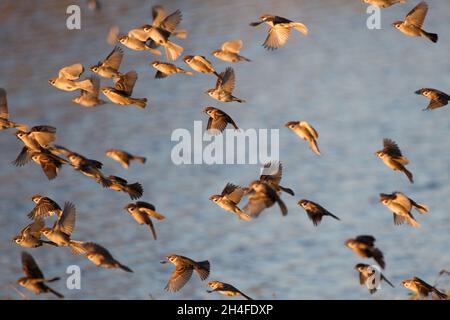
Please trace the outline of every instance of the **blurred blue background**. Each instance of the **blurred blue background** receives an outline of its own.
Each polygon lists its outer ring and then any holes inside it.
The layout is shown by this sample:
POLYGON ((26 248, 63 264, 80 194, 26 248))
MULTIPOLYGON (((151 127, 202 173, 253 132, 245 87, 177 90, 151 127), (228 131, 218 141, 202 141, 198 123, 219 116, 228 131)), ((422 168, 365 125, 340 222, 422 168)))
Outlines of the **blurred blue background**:
MULTIPOLYGON (((9 130, 0 132, 0 175, 2 183, 0 195, 0 299, 20 298, 8 285, 22 275, 19 248, 10 239, 29 222, 26 215, 33 207, 30 197, 38 192, 62 203, 73 201, 77 208, 77 222, 73 238, 102 244, 120 261, 134 269, 134 274, 97 268, 81 257, 72 256, 67 248, 41 248, 30 250, 47 276, 64 276, 67 265, 76 264, 82 268, 82 290, 66 290, 63 280, 52 285, 70 299, 227 299, 219 295, 206 293, 207 286, 195 276, 179 293, 169 294, 163 290, 173 268, 159 263, 167 254, 174 253, 212 262, 210 280, 219 280, 233 284, 255 299, 405 299, 408 293, 399 282, 414 275, 432 283, 441 269, 450 267, 449 245, 450 165, 450 116, 448 107, 431 112, 421 112, 429 102, 413 92, 422 87, 432 87, 449 92, 450 2, 445 0, 429 0, 430 8, 424 30, 439 33, 439 42, 434 44, 425 39, 406 37, 389 25, 400 19, 419 1, 412 1, 382 11, 382 30, 367 30, 366 6, 357 0, 187 1, 107 0, 98 12, 89 11, 85 1, 18 1, 4 0, 0 2, 1 86, 7 89, 11 119, 33 125, 46 124, 58 127, 58 143, 104 163, 105 172, 143 183, 145 191, 142 200, 153 203, 168 219, 155 223, 159 239, 154 242, 147 228, 139 225, 121 208, 131 201, 126 194, 104 189, 66 166, 55 181, 48 181, 36 164, 17 169, 11 165, 22 145, 9 130), (190 31, 187 40, 173 40, 185 48, 184 54, 204 54, 220 71, 229 65, 209 55, 225 41, 240 38, 245 42, 241 53, 254 62, 233 64, 237 76, 235 96, 248 100, 246 104, 225 104, 214 101, 202 92, 214 85, 214 76, 197 74, 193 77, 177 75, 161 80, 153 79, 155 71, 148 63, 162 58, 124 48, 125 55, 121 71, 137 70, 139 76, 133 96, 149 98, 148 109, 124 108, 109 104, 93 109, 84 109, 70 101, 76 94, 57 90, 46 82, 64 66, 78 62, 87 67, 106 57, 112 48, 105 40, 111 26, 118 25, 123 32, 151 21, 151 5, 163 4, 169 13, 179 9, 184 13, 180 28, 190 31), (283 185, 294 189, 296 196, 282 195, 289 208, 288 217, 281 217, 277 206, 267 210, 250 224, 240 221, 208 200, 211 194, 219 193, 227 182, 245 185, 258 176, 259 165, 173 165, 170 159, 172 131, 177 128, 193 128, 193 120, 207 120, 201 111, 205 105, 213 105, 230 114, 241 128, 280 128, 280 155, 284 168, 283 185), (344 241, 359 234, 373 234, 386 259, 385 275, 396 284, 396 288, 384 287, 373 297, 359 284, 354 265, 363 261, 344 246, 344 241), (266 12, 305 23, 311 29, 308 38, 294 31, 286 46, 274 52, 265 51, 261 45, 267 35, 267 27, 252 28, 247 25, 266 12), (414 214, 422 225, 420 229, 393 225, 391 213, 378 202, 378 193, 401 190, 415 200, 430 205, 429 215, 414 214), (389 170, 373 153, 380 148, 384 137, 394 138, 410 160, 416 183, 411 186, 403 175, 389 170), (307 120, 318 130, 322 157, 315 156, 304 142, 283 126, 289 120, 307 120), (341 223, 327 218, 315 229, 303 211, 295 204, 302 197, 318 202, 341 218, 341 223), (127 172, 103 154, 107 148, 119 148, 148 157, 145 167, 135 162, 127 172), (66 30, 66 7, 76 2, 82 7, 81 30, 66 30)), ((175 64, 189 69, 179 58, 175 64)), ((32 298, 54 298, 46 295, 38 297, 26 292, 32 298)), ((440 286, 450 288, 449 281, 444 280, 440 286)), ((111 84, 107 79, 102 79, 102 85, 111 84)))

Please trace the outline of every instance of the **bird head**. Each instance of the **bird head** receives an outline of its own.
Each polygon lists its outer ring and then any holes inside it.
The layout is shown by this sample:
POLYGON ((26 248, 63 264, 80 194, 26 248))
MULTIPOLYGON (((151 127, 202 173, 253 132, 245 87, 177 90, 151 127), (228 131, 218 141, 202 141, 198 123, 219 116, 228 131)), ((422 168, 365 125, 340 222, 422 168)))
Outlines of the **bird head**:
POLYGON ((162 63, 159 61, 153 61, 151 64, 152 66, 156 68, 156 67, 160 65, 162 63))
POLYGON ((216 89, 210 89, 204 92, 204 93, 211 96, 214 94, 215 90, 216 89))
POLYGON ((90 70, 95 73, 98 73, 99 69, 99 67, 101 64, 100 62, 98 65, 94 65, 89 67, 90 70))
POLYGON ((221 51, 222 50, 216 50, 211 53, 211 54, 216 57, 218 57, 220 55, 221 51))
POLYGON ((12 239, 13 243, 14 241, 15 243, 20 245, 23 241, 23 238, 20 236, 16 236, 12 239))
POLYGON ((183 57, 183 61, 187 63, 189 63, 193 60, 193 56, 191 55, 185 55, 187 56, 183 57))
POLYGON ((55 85, 56 81, 57 78, 52 78, 48 80, 48 83, 51 85, 55 85))
POLYGON ((401 283, 402 286, 409 289, 410 288, 411 288, 412 281, 410 280, 403 280, 401 283))
POLYGON ((17 138, 21 140, 26 136, 26 132, 24 132, 19 130, 14 133, 14 134, 17 138))
POLYGON ((26 283, 28 279, 27 277, 23 277, 19 278, 16 282, 18 284, 22 286, 24 286, 26 283))
POLYGON ((210 106, 206 106, 203 110, 203 112, 207 114, 208 115, 212 114, 215 109, 214 107, 210 106))
POLYGON ((221 196, 219 195, 213 195, 208 198, 215 203, 219 202, 221 198, 221 196))
POLYGON ((166 255, 166 260, 162 261, 161 260, 161 264, 166 264, 168 262, 172 262, 170 263, 176 264, 176 263, 178 260, 178 256, 176 255, 168 255, 167 257, 166 255))
POLYGON ((392 26, 396 28, 397 29, 399 29, 403 23, 402 21, 397 21, 393 23, 392 22, 392 26))
POLYGON ((386 157, 384 156, 386 155, 382 150, 378 150, 380 151, 375 152, 375 155, 379 157, 380 158, 386 157))
POLYGON ((37 194, 35 196, 34 194, 31 198, 32 201, 37 204, 43 197, 41 195, 37 194))
POLYGON ((290 121, 286 123, 285 126, 286 127, 290 129, 294 129, 298 124, 298 121, 290 121))
POLYGON ((123 44, 127 42, 128 38, 127 36, 122 36, 118 38, 118 41, 123 44))
POLYGON ((126 210, 130 213, 132 213, 136 212, 138 208, 137 207, 135 204, 131 203, 129 204, 128 204, 123 208, 126 210))
POLYGON ((347 241, 346 239, 345 245, 350 248, 354 248, 356 245, 356 241, 352 239, 348 239, 347 241))
POLYGON ((269 14, 265 14, 259 17, 260 21, 265 22, 271 20, 273 17, 274 16, 269 14))
POLYGON ((367 266, 367 265, 360 263, 359 263, 355 265, 354 269, 360 272, 363 272, 367 266))
POLYGON ((219 281, 209 281, 208 284, 208 286, 212 288, 213 289, 217 289, 215 288, 219 287, 220 283, 219 281))
POLYGON ((302 207, 304 207, 308 204, 308 200, 304 199, 300 199, 302 200, 298 201, 298 205, 302 207))
POLYGON ((41 234, 42 234, 47 237, 48 236, 52 233, 52 229, 47 227, 43 228, 40 230, 41 234))

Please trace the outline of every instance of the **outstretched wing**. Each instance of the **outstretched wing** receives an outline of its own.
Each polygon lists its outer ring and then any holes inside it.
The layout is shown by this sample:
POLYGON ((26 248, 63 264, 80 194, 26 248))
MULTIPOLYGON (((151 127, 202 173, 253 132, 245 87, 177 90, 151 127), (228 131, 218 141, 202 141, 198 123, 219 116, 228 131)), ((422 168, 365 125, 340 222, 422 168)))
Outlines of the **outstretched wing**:
POLYGON ((407 14, 405 21, 409 24, 411 24, 420 28, 422 28, 424 21, 428 11, 428 4, 424 1, 422 1, 414 8, 407 14))
POLYGON ((23 271, 28 278, 39 279, 43 279, 44 277, 43 273, 42 272, 38 266, 36 262, 32 256, 26 252, 22 252, 21 257, 23 271))

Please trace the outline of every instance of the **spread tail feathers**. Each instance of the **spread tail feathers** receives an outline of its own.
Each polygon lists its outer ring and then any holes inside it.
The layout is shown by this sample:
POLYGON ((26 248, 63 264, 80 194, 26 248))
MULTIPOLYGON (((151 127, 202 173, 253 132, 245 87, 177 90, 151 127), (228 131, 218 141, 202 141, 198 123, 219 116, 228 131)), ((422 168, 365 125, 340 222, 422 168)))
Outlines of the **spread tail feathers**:
POLYGON ((438 41, 438 34, 432 33, 430 33, 423 31, 423 35, 434 43, 437 43, 438 41))
POLYGON ((133 155, 132 160, 135 160, 143 164, 145 164, 146 160, 146 159, 147 158, 138 156, 134 156, 133 155))
POLYGON ((134 104, 139 107, 141 108, 145 108, 146 107, 147 99, 145 98, 140 99, 136 98, 133 99, 133 104, 134 104))
POLYGON ((130 184, 126 186, 126 191, 129 195, 132 200, 135 200, 141 197, 143 193, 143 189, 140 183, 133 183, 135 184, 130 184))
POLYGON ((310 144, 310 146, 312 150, 316 155, 320 156, 321 154, 317 144, 317 141, 316 140, 312 140, 310 144))
POLYGON ((298 31, 304 34, 305 35, 309 34, 308 33, 308 29, 304 24, 297 22, 296 22, 291 25, 298 31))
POLYGON ((173 61, 177 59, 182 53, 184 50, 184 48, 172 42, 168 41, 167 42, 166 46, 165 44, 166 57, 169 61, 173 61))
POLYGON ((403 171, 408 178, 411 183, 414 183, 413 174, 404 167, 403 166, 403 171))

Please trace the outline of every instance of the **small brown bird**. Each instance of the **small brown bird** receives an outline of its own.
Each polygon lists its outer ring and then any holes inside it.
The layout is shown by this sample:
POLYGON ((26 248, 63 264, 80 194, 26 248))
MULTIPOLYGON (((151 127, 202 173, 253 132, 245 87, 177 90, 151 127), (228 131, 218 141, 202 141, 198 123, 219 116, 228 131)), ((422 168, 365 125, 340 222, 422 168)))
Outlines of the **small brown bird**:
POLYGON ((293 190, 289 188, 284 187, 280 185, 283 173, 283 167, 281 163, 277 161, 272 161, 264 164, 259 180, 266 183, 271 187, 278 193, 282 191, 291 195, 294 196, 295 194, 293 190))
POLYGON ((411 172, 407 170, 405 166, 409 164, 409 160, 403 156, 401 151, 397 144, 393 140, 384 138, 383 143, 383 149, 376 152, 375 155, 382 159, 386 166, 387 166, 393 170, 403 172, 408 178, 411 183, 414 183, 413 176, 411 172))
POLYGON ((148 225, 152 233, 154 240, 157 240, 157 235, 153 223, 149 217, 152 217, 158 220, 163 220, 166 218, 162 214, 158 213, 155 208, 152 204, 145 202, 140 201, 128 204, 123 208, 128 211, 138 224, 143 225, 148 225))
POLYGON ((194 74, 193 73, 189 71, 185 71, 184 69, 180 68, 173 64, 159 61, 155 61, 149 64, 153 67, 157 70, 157 71, 155 75, 155 78, 159 79, 164 78, 171 75, 179 73, 188 75, 192 76, 194 74))
POLYGON ((137 156, 131 154, 125 151, 117 149, 108 149, 105 153, 105 155, 118 162, 127 170, 130 164, 130 161, 137 161, 143 164, 147 161, 145 157, 137 156))
POLYGON ((415 93, 419 95, 421 95, 429 99, 430 103, 429 104, 425 110, 431 110, 443 107, 443 106, 447 105, 450 99, 450 96, 443 92, 435 89, 429 88, 423 88, 421 89, 416 91, 415 93))
POLYGON ((59 71, 58 77, 52 78, 48 80, 48 83, 57 88, 61 90, 67 91, 84 90, 89 92, 94 93, 93 85, 90 79, 81 80, 76 82, 84 71, 83 65, 79 63, 62 68, 59 71))
POLYGON ((217 79, 215 88, 207 90, 208 91, 204 92, 214 99, 223 102, 236 102, 243 103, 246 101, 236 97, 232 95, 235 85, 235 76, 233 68, 227 67, 225 71, 221 73, 217 79))
POLYGON ((21 230, 19 235, 14 237, 13 240, 15 243, 23 247, 30 248, 35 248, 43 246, 45 244, 56 246, 58 246, 52 242, 43 240, 40 239, 41 235, 41 231, 45 226, 43 219, 38 218, 21 230))
POLYGON ((118 41, 126 47, 132 50, 137 51, 147 51, 155 55, 161 55, 160 51, 147 45, 145 41, 142 41, 135 38, 133 33, 129 33, 128 36, 122 36, 118 37, 118 41))
POLYGON ((219 134, 224 131, 227 125, 230 124, 237 130, 239 129, 233 119, 227 114, 221 110, 210 106, 206 106, 202 111, 208 116, 207 131, 209 134, 215 135, 219 134))
POLYGON ((143 193, 143 189, 141 184, 137 182, 132 184, 128 184, 127 180, 124 179, 116 176, 111 175, 107 178, 111 183, 110 187, 109 188, 116 191, 121 191, 129 194, 130 198, 133 200, 137 199, 141 197, 143 193))
POLYGON ((220 78, 220 76, 212 65, 204 56, 196 55, 186 55, 183 59, 184 62, 191 68, 195 71, 205 74, 209 74, 211 73, 215 75, 219 78, 220 78))
POLYGON ((176 292, 182 288, 190 279, 194 270, 196 271, 202 281, 208 278, 210 271, 210 264, 208 260, 197 262, 186 257, 178 255, 170 255, 166 257, 167 261, 161 261, 162 265, 163 264, 170 262, 176 266, 165 288, 165 290, 172 292, 176 292))
POLYGON ((105 248, 95 243, 91 242, 78 242, 72 244, 72 254, 79 254, 83 255, 94 264, 99 267, 108 269, 115 268, 119 268, 127 272, 133 272, 130 268, 122 264, 113 257, 109 251, 105 248))
POLYGON ((418 295, 420 299, 428 298, 428 297, 431 292, 433 300, 434 299, 441 300, 447 300, 448 298, 447 294, 441 292, 433 286, 430 285, 424 281, 417 277, 413 277, 412 279, 403 280, 401 283, 402 286, 412 291, 418 295))
POLYGON ((220 207, 226 211, 237 215, 241 219, 246 221, 250 221, 251 217, 242 211, 238 206, 238 204, 241 200, 246 191, 245 189, 235 185, 231 183, 227 183, 227 184, 220 195, 213 195, 208 198, 215 203, 220 207))
POLYGON ((404 34, 411 37, 425 37, 435 43, 438 41, 438 35, 434 33, 429 33, 422 29, 428 10, 428 4, 424 1, 422 1, 408 13, 404 21, 396 21, 391 25, 404 34))
POLYGON ((152 17, 153 19, 152 26, 156 27, 161 28, 170 33, 171 35, 181 39, 187 38, 188 32, 182 29, 178 30, 172 28, 174 24, 178 25, 177 19, 181 21, 181 12, 178 10, 168 16, 167 13, 163 6, 159 5, 152 6, 152 17))
POLYGON ((32 151, 43 151, 43 149, 47 149, 50 143, 54 142, 56 139, 56 128, 52 126, 42 125, 32 127, 30 131, 26 132, 18 130, 15 134, 18 139, 22 141, 27 148, 32 151))
POLYGON ((76 210, 74 205, 70 202, 66 202, 64 206, 63 212, 55 222, 52 228, 45 227, 41 229, 41 233, 49 240, 61 247, 64 246, 72 246, 73 242, 71 239, 71 235, 75 227, 76 214, 76 210))
POLYGON ((36 204, 32 211, 27 215, 29 218, 34 220, 44 218, 55 215, 60 216, 63 211, 59 205, 53 200, 47 197, 44 197, 38 194, 32 196, 32 201, 36 204))
POLYGON ((44 173, 49 180, 52 180, 56 178, 63 164, 68 164, 69 162, 59 157, 48 152, 34 152, 31 154, 31 158, 36 164, 40 165, 44 173))
MULTIPOLYGON (((355 270, 358 271, 359 275, 360 284, 368 286, 368 287, 370 294, 374 294, 378 289, 376 283, 371 283, 371 285, 368 284, 370 277, 374 275, 378 271, 373 268, 372 266, 365 264, 360 263, 354 266, 355 270)), ((380 281, 383 280, 387 283, 392 287, 396 287, 381 273, 380 274, 380 281)))
POLYGON ((308 123, 305 121, 291 121, 287 123, 286 122, 285 126, 290 129, 297 135, 304 140, 309 142, 311 150, 317 155, 321 154, 317 144, 318 134, 316 130, 308 123))
POLYGON ((28 131, 28 126, 23 124, 16 123, 9 120, 9 115, 7 101, 7 94, 5 89, 1 88, 0 89, 0 131, 3 130, 11 128, 16 128, 24 132, 28 131))
POLYGON ((90 66, 90 70, 95 73, 102 77, 108 78, 112 79, 121 77, 123 75, 119 71, 120 66, 124 55, 123 51, 119 46, 115 46, 111 53, 104 59, 106 60, 101 61, 96 65, 90 66))
POLYGON ((314 226, 318 226, 319 225, 321 221, 323 216, 330 216, 336 219, 336 220, 340 220, 339 218, 318 204, 312 201, 304 199, 303 199, 298 202, 298 205, 302 207, 307 213, 309 219, 313 222, 314 226))
POLYGON ((369 258, 373 258, 381 267, 383 269, 385 268, 385 264, 383 254, 379 249, 374 246, 376 240, 373 236, 369 235, 361 235, 353 239, 349 239, 345 242, 346 246, 350 248, 355 253, 360 257, 369 258))
POLYGON ((269 50, 274 50, 284 46, 288 39, 290 34, 291 29, 293 28, 305 35, 309 34, 308 33, 308 28, 303 24, 298 22, 294 22, 288 19, 281 17, 267 14, 262 16, 258 19, 261 21, 250 23, 250 26, 258 26, 263 23, 267 24, 271 27, 269 30, 268 35, 264 43, 263 42, 263 47, 269 50))
POLYGON ((267 182, 256 180, 251 182, 249 186, 249 195, 248 202, 244 208, 244 212, 248 214, 253 217, 258 217, 263 210, 272 207, 276 202, 279 205, 282 215, 286 217, 288 210, 286 206, 279 196, 276 190, 271 187, 267 182))
POLYGON ((218 292, 227 296, 236 296, 240 295, 247 299, 248 300, 254 300, 233 286, 229 284, 223 282, 217 281, 209 281, 207 285, 213 289, 214 290, 207 290, 208 293, 217 292, 218 292))
POLYGON ((391 194, 380 194, 380 202, 387 207, 393 212, 394 222, 395 225, 402 225, 405 221, 409 224, 414 227, 420 227, 420 225, 413 216, 411 212, 412 208, 414 208, 422 214, 426 214, 428 211, 428 207, 425 205, 419 204, 404 194, 400 192, 394 192, 391 194))
POLYGON ((72 99, 72 102, 76 103, 82 106, 87 108, 94 107, 105 104, 107 102, 106 101, 99 99, 100 85, 100 78, 96 76, 91 76, 90 78, 93 85, 93 93, 90 92, 85 90, 80 90, 80 95, 72 99))
POLYGON ((381 8, 387 8, 397 3, 404 4, 406 3, 406 0, 363 0, 364 3, 368 4, 381 8))
POLYGON ((26 276, 21 278, 17 280, 17 284, 29 290, 35 294, 47 293, 51 293, 60 298, 64 298, 64 296, 46 285, 45 282, 52 282, 56 281, 60 279, 59 277, 55 277, 50 279, 46 279, 32 256, 26 252, 22 252, 21 258, 22 264, 22 268, 26 276))
POLYGON ((113 87, 106 87, 101 89, 102 93, 111 101, 116 104, 123 106, 130 105, 135 105, 141 108, 146 108, 147 98, 133 98, 131 97, 136 81, 138 77, 137 72, 133 70, 120 77, 113 87))
POLYGON ((241 40, 231 40, 233 41, 228 41, 223 43, 220 50, 216 50, 212 52, 212 55, 221 60, 228 62, 234 62, 245 61, 250 62, 251 60, 243 56, 239 55, 239 53, 243 46, 243 41, 241 40))

